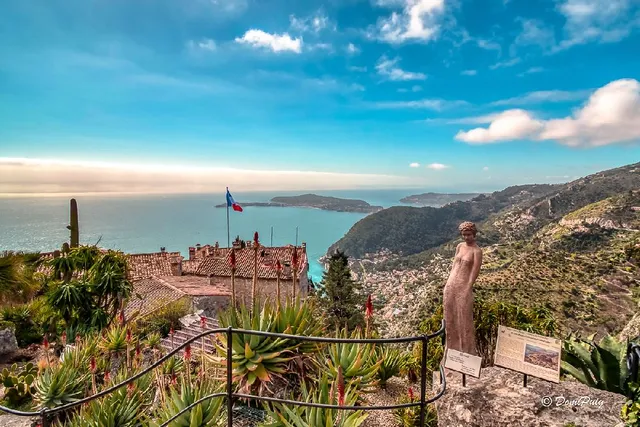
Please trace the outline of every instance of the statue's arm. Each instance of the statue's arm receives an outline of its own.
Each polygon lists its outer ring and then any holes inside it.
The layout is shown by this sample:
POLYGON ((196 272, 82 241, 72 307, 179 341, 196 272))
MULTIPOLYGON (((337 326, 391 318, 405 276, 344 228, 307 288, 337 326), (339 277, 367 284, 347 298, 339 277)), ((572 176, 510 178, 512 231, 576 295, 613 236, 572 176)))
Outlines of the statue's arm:
POLYGON ((482 250, 479 250, 475 252, 474 257, 473 270, 472 270, 470 286, 472 286, 475 282, 479 274, 482 263, 482 250))

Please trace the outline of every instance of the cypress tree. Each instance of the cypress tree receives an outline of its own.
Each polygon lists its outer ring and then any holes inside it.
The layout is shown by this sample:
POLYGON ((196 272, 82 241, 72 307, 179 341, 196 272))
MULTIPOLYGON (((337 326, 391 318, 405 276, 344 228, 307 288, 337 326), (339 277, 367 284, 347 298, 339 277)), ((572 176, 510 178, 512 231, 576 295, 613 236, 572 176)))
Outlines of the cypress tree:
POLYGON ((321 307, 325 310, 330 327, 340 329, 347 326, 350 331, 355 329, 358 326, 364 327, 364 317, 363 313, 364 299, 360 293, 361 285, 357 282, 353 280, 351 271, 348 264, 348 258, 343 252, 337 251, 331 256, 328 269, 323 275, 321 286, 322 291, 320 297, 321 307))

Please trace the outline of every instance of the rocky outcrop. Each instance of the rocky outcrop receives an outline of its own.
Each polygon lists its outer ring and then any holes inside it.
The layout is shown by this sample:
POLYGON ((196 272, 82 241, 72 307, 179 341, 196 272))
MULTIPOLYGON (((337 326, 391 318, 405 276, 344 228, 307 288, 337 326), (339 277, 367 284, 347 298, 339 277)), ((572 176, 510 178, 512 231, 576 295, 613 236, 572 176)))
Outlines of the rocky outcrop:
POLYGON ((616 221, 609 219, 598 217, 592 217, 594 218, 574 219, 576 220, 567 219, 563 219, 559 221, 559 226, 572 227, 577 227, 589 225, 596 225, 602 228, 607 229, 624 229, 629 228, 629 225, 616 221))
POLYGON ((637 312, 625 327, 619 334, 620 339, 625 340, 637 340, 640 336, 640 312, 637 312))
POLYGON ((37 424, 37 419, 32 419, 28 417, 25 417, 13 415, 0 415, 0 425, 4 427, 31 427, 37 424))
MULTIPOLYGON (((438 426, 455 427, 459 426, 470 427, 512 427, 516 426, 537 427, 562 427, 572 423, 578 427, 603 427, 622 426, 620 419, 621 408, 624 403, 624 396, 591 388, 574 381, 563 381, 557 384, 529 377, 527 387, 523 387, 523 375, 509 370, 497 367, 483 368, 479 379, 467 377, 465 388, 461 383, 461 374, 454 372, 447 373, 447 385, 445 394, 436 402, 438 417, 438 426)), ((439 389, 439 380, 436 373, 434 380, 434 389, 439 389)))
POLYGON ((0 355, 10 354, 18 349, 18 345, 14 331, 8 328, 6 329, 0 330, 0 355))

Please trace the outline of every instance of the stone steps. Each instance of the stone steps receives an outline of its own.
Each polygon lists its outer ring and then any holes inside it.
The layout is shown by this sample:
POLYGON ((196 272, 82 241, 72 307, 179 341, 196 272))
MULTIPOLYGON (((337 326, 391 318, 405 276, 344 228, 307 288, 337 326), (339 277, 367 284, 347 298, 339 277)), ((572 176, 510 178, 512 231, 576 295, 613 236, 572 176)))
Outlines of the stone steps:
MULTIPOLYGON (((193 315, 190 322, 186 322, 181 318, 182 329, 175 331, 172 341, 171 335, 163 339, 161 343, 162 348, 166 353, 182 345, 188 340, 206 331, 218 328, 218 320, 209 317, 205 317, 206 321, 206 325, 204 329, 200 327, 200 317, 196 319, 193 315)), ((215 354, 215 348, 212 342, 215 338, 215 333, 204 337, 205 346, 204 347, 205 352, 212 355, 215 354)), ((192 354, 199 354, 202 348, 202 340, 200 339, 191 343, 191 350, 192 354)), ((184 355, 184 348, 175 354, 181 357, 184 355)))

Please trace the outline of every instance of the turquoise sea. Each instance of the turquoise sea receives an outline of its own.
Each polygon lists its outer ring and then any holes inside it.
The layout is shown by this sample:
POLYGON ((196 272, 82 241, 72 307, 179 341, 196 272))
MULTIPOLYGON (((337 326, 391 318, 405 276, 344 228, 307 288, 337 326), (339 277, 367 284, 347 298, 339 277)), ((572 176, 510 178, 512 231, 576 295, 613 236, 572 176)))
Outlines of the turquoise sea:
MULTIPOLYGON (((158 252, 163 245, 169 251, 180 251, 184 257, 188 256, 187 248, 196 244, 212 244, 218 240, 223 247, 227 242, 226 209, 213 207, 225 201, 224 192, 219 194, 160 195, 75 195, 78 202, 81 242, 87 244, 98 243, 103 247, 121 250, 128 253, 158 252)), ((365 214, 333 212, 307 208, 245 207, 242 213, 230 211, 230 223, 231 239, 238 235, 244 240, 253 239, 253 232, 258 231, 262 244, 271 245, 271 227, 273 227, 273 246, 295 244, 298 226, 298 243, 306 242, 310 261, 310 275, 315 282, 321 279, 323 270, 317 259, 325 254, 328 247, 343 236, 365 214)), ((0 250, 52 251, 68 240, 69 197, 28 197, 0 198, 0 250)), ((421 192, 415 190, 362 190, 314 192, 322 195, 365 200, 371 204, 386 207, 402 205, 399 201, 402 197, 421 192)), ((267 201, 275 196, 303 194, 299 192, 247 193, 232 193, 237 203, 267 201)))

